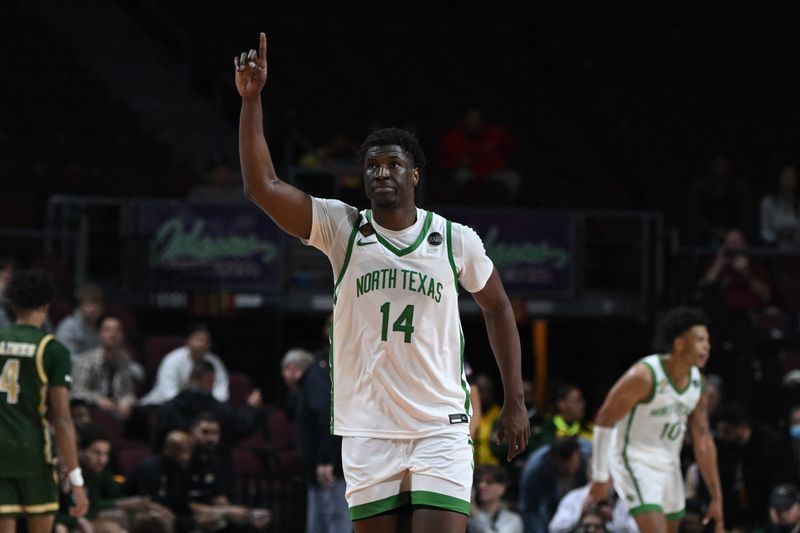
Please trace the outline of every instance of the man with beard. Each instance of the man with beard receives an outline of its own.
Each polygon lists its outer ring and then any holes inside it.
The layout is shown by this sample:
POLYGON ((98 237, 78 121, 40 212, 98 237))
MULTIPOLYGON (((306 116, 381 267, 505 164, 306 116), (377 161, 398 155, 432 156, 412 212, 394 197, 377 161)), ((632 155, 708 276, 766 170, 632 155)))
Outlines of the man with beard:
POLYGON ((229 490, 229 469, 226 463, 217 453, 221 435, 221 427, 219 421, 210 413, 201 413, 193 423, 191 429, 193 452, 189 467, 190 481, 189 490, 190 508, 198 515, 215 518, 220 523, 231 523, 235 531, 241 527, 250 525, 258 529, 266 526, 270 520, 270 513, 264 509, 250 509, 246 507, 232 504, 228 496, 229 490))

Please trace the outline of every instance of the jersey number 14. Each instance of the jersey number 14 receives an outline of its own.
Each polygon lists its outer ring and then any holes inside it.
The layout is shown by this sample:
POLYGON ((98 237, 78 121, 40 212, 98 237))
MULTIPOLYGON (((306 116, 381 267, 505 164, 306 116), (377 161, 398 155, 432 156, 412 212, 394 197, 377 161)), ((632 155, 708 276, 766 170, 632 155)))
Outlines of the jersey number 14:
MULTIPOLYGON (((412 334, 414 330, 413 322, 414 314, 414 305, 408 304, 392 324, 392 331, 404 333, 404 343, 410 343, 412 334)), ((390 302, 386 301, 380 308, 382 318, 381 341, 388 341, 388 329, 390 314, 390 302)))

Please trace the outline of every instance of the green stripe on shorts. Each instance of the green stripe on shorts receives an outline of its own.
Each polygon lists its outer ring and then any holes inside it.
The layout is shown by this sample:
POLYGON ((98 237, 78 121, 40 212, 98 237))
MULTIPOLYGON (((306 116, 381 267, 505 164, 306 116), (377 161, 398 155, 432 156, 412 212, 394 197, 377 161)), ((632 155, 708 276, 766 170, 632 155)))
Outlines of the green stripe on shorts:
POLYGON ((629 509, 630 516, 636 516, 640 514, 651 512, 657 512, 663 514, 663 510, 661 506, 656 504, 645 504, 629 509))
POLYGON ((404 506, 411 500, 409 492, 402 492, 402 493, 383 499, 363 504, 350 507, 349 512, 351 520, 358 520, 378 515, 404 506))
POLYGON ((411 491, 411 501, 412 505, 423 505, 440 508, 460 513, 470 516, 470 502, 453 497, 444 495, 438 493, 427 491, 411 491))
POLYGON ((682 519, 685 515, 685 509, 679 511, 671 513, 667 513, 665 516, 667 520, 677 520, 682 519))

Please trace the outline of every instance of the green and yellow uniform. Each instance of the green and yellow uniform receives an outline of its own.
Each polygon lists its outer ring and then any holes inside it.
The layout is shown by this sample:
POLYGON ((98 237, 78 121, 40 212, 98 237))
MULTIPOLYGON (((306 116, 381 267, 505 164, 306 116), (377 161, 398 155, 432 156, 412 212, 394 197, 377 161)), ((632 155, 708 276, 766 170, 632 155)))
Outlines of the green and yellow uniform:
POLYGON ((51 434, 47 418, 48 387, 69 386, 71 361, 68 349, 50 335, 33 326, 15 324, 0 331, 0 516, 50 514, 58 510, 57 482, 51 446, 51 434))

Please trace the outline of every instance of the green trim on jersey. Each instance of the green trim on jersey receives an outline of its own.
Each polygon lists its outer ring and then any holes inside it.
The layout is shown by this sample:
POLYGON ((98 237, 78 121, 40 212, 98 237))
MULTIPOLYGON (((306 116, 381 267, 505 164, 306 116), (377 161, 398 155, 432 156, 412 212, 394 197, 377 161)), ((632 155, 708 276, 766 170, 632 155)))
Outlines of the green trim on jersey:
MULTIPOLYGON (((622 453, 623 462, 626 470, 633 480, 636 493, 640 503, 644 507, 644 502, 638 481, 634 474, 627 457, 627 449, 629 442, 629 436, 632 424, 638 405, 634 407, 629 415, 624 437, 624 443, 622 453)), ((633 509, 629 510, 633 515, 633 509)))
MULTIPOLYGON (((427 211, 424 223, 421 231, 416 240, 410 245, 402 250, 396 247, 387 240, 376 231, 375 234, 378 241, 387 249, 396 255, 401 257, 413 252, 418 248, 423 241, 429 230, 432 222, 433 214, 431 211, 427 211)), ((371 209, 366 209, 366 218, 371 225, 372 223, 372 214, 371 209)))
POLYGON ((455 261, 453 252, 452 239, 452 224, 450 220, 446 220, 446 232, 447 246, 448 258, 451 268, 453 272, 454 279, 454 283, 456 294, 460 294, 459 293, 458 270, 455 261))
POLYGON ((663 514, 663 509, 660 505, 654 504, 644 504, 639 506, 629 509, 629 514, 634 517, 640 514, 651 512, 657 512, 663 514))
POLYGON ((338 296, 338 287, 343 279, 352 254, 353 245, 361 223, 361 215, 359 214, 358 218, 351 232, 341 270, 337 279, 334 285, 334 304, 335 306, 338 296))
POLYGON ((662 369, 668 381, 677 394, 681 395, 687 391, 692 383, 692 373, 690 368, 689 378, 685 387, 681 390, 678 389, 673 382, 669 373, 664 365, 663 360, 660 354, 658 358, 662 369))
MULTIPOLYGON (((362 218, 360 213, 349 237, 345 255, 340 273, 334 285, 333 297, 334 299, 334 314, 335 312, 335 307, 338 297, 338 288, 344 277, 345 272, 349 264, 352 253, 354 241, 358 233, 362 218)), ((334 435, 334 375, 333 366, 334 362, 333 325, 333 318, 329 334, 329 373, 331 386, 330 393, 330 433, 334 435)))
POLYGON ((460 366, 461 386, 465 393, 465 413, 470 413, 471 401, 470 388, 465 378, 465 362, 464 357, 465 341, 461 325, 459 320, 460 357, 460 366))
POLYGON ((398 494, 387 498, 363 504, 350 507, 349 512, 351 520, 358 520, 371 517, 383 513, 405 506, 411 501, 410 492, 402 492, 398 494))
POLYGON ((651 402, 655 397, 657 384, 656 371, 646 362, 642 358, 639 362, 645 366, 650 372, 652 379, 652 385, 650 395, 644 400, 640 400, 639 403, 646 404, 651 402))

